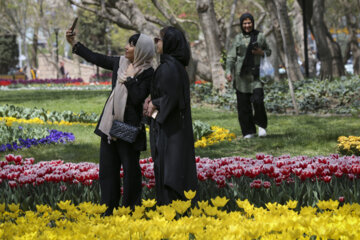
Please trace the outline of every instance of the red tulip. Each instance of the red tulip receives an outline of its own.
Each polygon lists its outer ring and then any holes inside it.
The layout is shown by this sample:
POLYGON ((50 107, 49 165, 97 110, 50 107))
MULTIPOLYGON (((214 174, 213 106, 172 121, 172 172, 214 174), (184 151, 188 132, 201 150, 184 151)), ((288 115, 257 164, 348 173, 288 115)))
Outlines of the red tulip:
POLYGON ((8 162, 12 162, 16 159, 15 158, 13 154, 9 154, 5 156, 5 158, 8 162))
POLYGON ((271 183, 268 181, 264 181, 263 184, 264 188, 270 188, 271 187, 271 183))
POLYGON ((17 185, 16 181, 9 181, 8 184, 11 188, 13 188, 17 187, 17 185))
POLYGON ((323 179, 325 182, 330 182, 332 178, 331 176, 324 176, 323 179))

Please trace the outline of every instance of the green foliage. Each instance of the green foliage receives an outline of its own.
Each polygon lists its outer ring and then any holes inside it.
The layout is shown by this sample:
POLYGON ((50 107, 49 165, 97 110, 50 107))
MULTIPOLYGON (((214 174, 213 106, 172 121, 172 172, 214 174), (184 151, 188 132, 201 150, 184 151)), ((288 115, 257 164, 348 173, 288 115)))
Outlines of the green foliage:
POLYGON ((3 34, 0 30, 0 74, 7 74, 10 69, 15 67, 18 62, 18 48, 16 38, 16 36, 14 35, 3 34))
POLYGON ((1 190, 0 191, 0 203, 11 203, 20 204, 21 209, 36 210, 36 205, 45 204, 50 206, 55 209, 57 209, 57 203, 61 201, 70 200, 72 203, 77 204, 84 202, 92 201, 98 203, 99 203, 100 199, 99 185, 97 181, 94 181, 92 185, 88 186, 80 184, 58 183, 51 183, 45 182, 44 184, 38 185, 27 184, 15 189, 10 188, 6 182, 0 183, 1 190), (66 189, 65 191, 61 191, 64 186, 66 189))
MULTIPOLYGON (((327 113, 336 114, 351 114, 356 115, 360 114, 360 94, 360 76, 353 76, 349 77, 342 77, 334 80, 306 79, 300 81, 294 82, 295 95, 299 109, 301 113, 319 113, 323 114, 327 113)), ((268 112, 275 113, 293 113, 293 107, 287 81, 275 82, 269 84, 265 84, 264 88, 265 94, 265 105, 268 112)), ((236 97, 234 88, 229 86, 223 95, 212 89, 210 84, 197 84, 192 88, 195 102, 204 102, 216 105, 225 109, 236 110, 236 97)))
POLYGON ((103 54, 107 53, 110 38, 107 34, 107 29, 109 24, 108 21, 90 12, 83 10, 79 8, 77 12, 79 17, 78 22, 78 33, 77 35, 79 40, 86 46, 92 50, 103 54))
POLYGON ((52 121, 52 122, 56 121, 61 122, 59 121, 77 122, 92 123, 96 123, 99 117, 97 114, 93 113, 90 114, 83 111, 78 112, 80 113, 75 113, 71 111, 65 111, 61 112, 53 111, 48 111, 42 108, 36 108, 38 107, 30 108, 20 107, 12 105, 6 105, 0 105, 0 117, 13 117, 17 118, 28 119, 39 118, 44 121, 52 121))
POLYGON ((22 138, 23 139, 31 139, 35 138, 36 139, 40 139, 44 138, 49 135, 49 132, 47 128, 41 127, 26 126, 20 127, 12 127, 4 125, 0 125, 0 133, 1 131, 0 140, 0 145, 3 144, 11 143, 15 142, 19 143, 18 139, 22 138))
POLYGON ((201 138, 206 136, 212 133, 213 131, 212 129, 211 131, 211 126, 207 123, 203 122, 199 120, 197 120, 193 122, 192 127, 193 125, 194 139, 195 141, 201 139, 201 138))
MULTIPOLYGON (((327 200, 332 199, 337 201, 340 197, 344 197, 348 203, 360 203, 360 185, 358 179, 350 180, 347 176, 339 178, 333 177, 329 183, 322 181, 308 179, 302 182, 297 176, 293 175, 293 182, 288 183, 284 181, 277 187, 275 180, 263 175, 255 178, 271 182, 271 188, 249 188, 250 184, 254 179, 247 177, 232 177, 227 180, 232 186, 227 186, 219 189, 214 181, 208 180, 199 182, 199 201, 208 200, 217 196, 226 197, 231 200, 224 206, 228 210, 237 210, 236 199, 247 199, 257 207, 265 207, 265 203, 274 202, 285 205, 288 200, 297 200, 298 204, 296 209, 306 206, 315 206, 319 200, 327 200)), ((11 188, 6 180, 0 183, 0 203, 12 204, 10 203, 20 204, 21 210, 35 210, 37 205, 44 204, 48 205, 56 209, 59 201, 70 200, 74 205, 84 202, 100 203, 100 195, 99 182, 95 179, 90 186, 79 184, 46 182, 40 185, 25 184, 15 188, 11 188)), ((148 199, 155 197, 155 188, 150 189, 144 188, 142 194, 142 198, 148 199)))

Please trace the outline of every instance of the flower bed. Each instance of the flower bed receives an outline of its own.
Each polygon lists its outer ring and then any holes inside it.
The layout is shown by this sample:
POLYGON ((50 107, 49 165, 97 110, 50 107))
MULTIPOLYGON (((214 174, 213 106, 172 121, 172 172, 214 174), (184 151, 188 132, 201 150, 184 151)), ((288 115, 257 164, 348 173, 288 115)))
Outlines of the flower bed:
POLYGON ((11 117, 0 117, 0 122, 5 120, 5 124, 9 126, 10 126, 14 123, 23 124, 47 124, 51 125, 68 126, 76 125, 89 126, 96 126, 96 123, 92 123, 74 122, 69 122, 62 120, 60 122, 56 121, 52 122, 53 121, 46 121, 39 119, 41 118, 25 119, 19 119, 11 117))
POLYGON ((29 148, 33 146, 49 144, 65 143, 75 141, 75 136, 71 133, 64 132, 54 129, 50 130, 48 129, 36 127, 17 127, 1 126, 0 124, 0 129, 2 133, 0 137, 0 152, 11 151, 15 151, 24 148, 29 148))
MULTIPOLYGON (((340 157, 336 154, 326 157, 319 156, 314 157, 299 156, 295 157, 285 156, 275 157, 258 153, 256 159, 237 157, 230 157, 218 159, 196 158, 199 187, 199 200, 206 200, 219 195, 232 199, 227 206, 230 210, 235 208, 234 198, 246 199, 258 206, 263 206, 268 202, 275 201, 282 204, 291 199, 299 200, 299 206, 314 205, 318 200, 339 199, 349 203, 360 202, 360 157, 352 156, 340 157)), ((34 208, 35 204, 51 204, 61 200, 69 199, 76 203, 83 201, 99 202, 98 165, 91 163, 65 163, 61 160, 45 162, 41 162, 34 164, 34 160, 8 155, 5 161, 0 161, 0 202, 11 202, 20 203, 26 207, 34 208), (45 198, 41 195, 45 192, 49 192, 45 198), (11 200, 4 197, 5 196, 13 196, 11 200)), ((155 181, 152 158, 139 160, 143 178, 143 199, 155 196, 154 189, 155 181)), ((123 171, 118 174, 122 177, 123 171)))
POLYGON ((64 85, 67 86, 90 86, 103 85, 107 86, 112 85, 112 82, 110 81, 106 81, 104 82, 84 82, 68 83, 64 85))
POLYGON ((358 136, 351 136, 347 137, 343 136, 340 136, 338 139, 338 152, 344 155, 355 155, 360 156, 360 137, 358 136))
POLYGON ((202 148, 216 144, 220 142, 227 141, 231 141, 236 137, 234 133, 230 133, 230 131, 226 129, 216 126, 211 126, 207 123, 203 122, 199 120, 195 120, 192 125, 194 134, 195 145, 195 148, 201 147, 202 148))
POLYGON ((227 129, 222 128, 218 126, 211 126, 212 133, 211 133, 208 135, 201 137, 201 139, 197 140, 195 143, 195 148, 201 147, 202 148, 216 144, 220 142, 227 141, 231 141, 236 138, 236 135, 233 133, 229 133, 231 132, 227 129))
POLYGON ((14 85, 21 84, 25 85, 32 84, 57 84, 76 83, 80 83, 84 81, 80 78, 74 79, 67 78, 63 78, 61 79, 37 79, 21 80, 23 79, 15 80, 10 80, 0 79, 0 85, 3 86, 14 85))
POLYGON ((0 239, 7 239, 154 239, 360 239, 360 231, 358 227, 360 223, 360 206, 356 204, 346 204, 340 207, 338 201, 317 202, 317 207, 304 207, 297 211, 292 210, 297 204, 294 200, 282 205, 275 203, 267 203, 265 208, 256 208, 247 201, 237 200, 237 211, 229 212, 222 210, 223 203, 226 203, 227 199, 211 199, 211 203, 206 201, 198 203, 198 207, 191 207, 190 201, 176 201, 167 206, 154 207, 155 202, 151 200, 143 201, 143 205, 137 208, 130 215, 130 208, 120 208, 114 212, 113 216, 103 218, 99 215, 105 211, 105 207, 86 202, 74 206, 69 201, 57 203, 57 210, 45 205, 36 205, 36 211, 28 211, 24 212, 19 209, 19 205, 0 205, 0 239))
MULTIPOLYGON (((94 113, 88 113, 81 111, 79 113, 75 113, 71 111, 65 111, 61 112, 53 111, 49 111, 42 108, 30 108, 22 107, 11 105, 5 105, 0 105, 0 117, 13 117, 13 119, 23 119, 27 120, 34 119, 39 119, 43 121, 41 122, 37 121, 38 124, 42 124, 46 122, 62 122, 60 121, 67 122, 96 123, 100 117, 94 113)), ((8 118, 7 121, 12 121, 12 118, 8 118)))

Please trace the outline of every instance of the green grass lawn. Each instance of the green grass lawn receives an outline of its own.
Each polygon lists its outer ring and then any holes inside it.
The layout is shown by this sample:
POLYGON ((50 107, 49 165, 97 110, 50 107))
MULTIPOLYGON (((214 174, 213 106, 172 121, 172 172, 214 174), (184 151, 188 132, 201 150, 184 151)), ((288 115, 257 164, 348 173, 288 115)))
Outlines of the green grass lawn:
MULTIPOLYGON (((215 158, 229 156, 253 157, 259 152, 276 156, 285 154, 296 155, 328 155, 337 151, 337 136, 360 135, 360 119, 355 117, 324 117, 303 115, 297 116, 287 116, 269 115, 268 134, 267 138, 241 139, 222 143, 204 148, 196 148, 196 156, 215 158)), ((51 111, 59 111, 70 110, 76 112, 82 111, 100 113, 108 95, 108 91, 40 91, 1 91, 0 104, 12 104, 18 106, 44 108, 51 111)), ((55 126, 49 126, 59 130, 74 133, 76 141, 72 144, 35 147, 14 152, 25 157, 34 157, 36 161, 62 159, 66 161, 77 162, 85 161, 98 162, 99 156, 99 147, 100 139, 93 133, 94 127, 74 126, 55 126)), ((237 113, 208 107, 201 107, 197 105, 192 108, 193 120, 199 120, 228 129, 241 137, 241 132, 237 118, 237 113)), ((142 152, 141 158, 150 157, 149 146, 147 151, 142 152)), ((5 153, 0 153, 0 160, 4 159, 5 153)))

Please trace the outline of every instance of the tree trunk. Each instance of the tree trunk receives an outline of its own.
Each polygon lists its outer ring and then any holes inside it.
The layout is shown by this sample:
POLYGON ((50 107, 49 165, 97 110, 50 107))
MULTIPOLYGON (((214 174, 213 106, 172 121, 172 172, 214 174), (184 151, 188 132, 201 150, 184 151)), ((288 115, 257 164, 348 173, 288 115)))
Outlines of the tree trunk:
POLYGON ((331 78, 335 76, 341 76, 345 74, 344 64, 343 63, 341 51, 339 44, 334 41, 331 35, 326 26, 324 19, 325 6, 324 5, 324 0, 313 0, 313 14, 311 20, 312 28, 312 32, 315 38, 316 44, 318 51, 319 58, 321 62, 320 78, 322 79, 331 78))
POLYGON ((345 64, 350 57, 352 52, 353 62, 353 70, 355 75, 360 75, 360 48, 358 44, 357 37, 357 30, 358 16, 352 14, 353 10, 353 7, 349 0, 344 0, 340 1, 342 2, 345 8, 347 27, 349 31, 349 40, 348 40, 345 52, 344 61, 343 61, 345 64))
POLYGON ((285 63, 285 54, 284 50, 282 37, 281 33, 279 20, 277 14, 277 9, 275 4, 273 1, 265 0, 264 0, 265 4, 265 5, 270 16, 270 20, 272 23, 273 28, 272 35, 273 35, 275 39, 275 43, 276 49, 271 49, 275 51, 276 51, 278 56, 279 56, 280 60, 281 63, 285 63))
POLYGON ((275 4, 276 4, 278 17, 283 41, 283 45, 285 53, 285 63, 288 79, 289 89, 291 94, 292 100, 296 114, 299 114, 299 112, 296 101, 292 82, 300 80, 302 76, 299 65, 297 61, 297 55, 295 51, 295 45, 293 37, 291 30, 290 20, 288 14, 286 0, 274 0, 275 4))
POLYGON ((303 63, 304 63, 305 59, 304 52, 305 45, 304 47, 304 29, 303 22, 302 9, 298 2, 294 0, 293 4, 293 8, 292 12, 293 18, 293 24, 294 40, 296 45, 297 53, 303 63))
POLYGON ((32 67, 37 68, 38 66, 37 58, 38 46, 38 33, 39 29, 38 24, 34 29, 33 38, 31 59, 31 63, 32 67))
POLYGON ((284 64, 281 62, 281 58, 279 54, 278 47, 277 42, 276 44, 275 34, 271 33, 267 38, 267 42, 269 46, 269 47, 272 51, 272 53, 269 58, 270 62, 273 64, 274 70, 274 80, 276 81, 280 81, 280 75, 278 69, 281 64, 284 64))
POLYGON ((232 31, 232 26, 234 19, 236 8, 238 0, 234 0, 232 5, 231 8, 230 13, 230 17, 226 27, 226 38, 225 47, 226 51, 228 51, 230 47, 230 43, 232 31))
POLYGON ((219 29, 214 8, 213 0, 197 0, 196 5, 198 13, 202 31, 204 35, 206 43, 206 48, 211 70, 211 74, 214 88, 217 89, 224 90, 226 82, 224 70, 221 65, 220 58, 221 60, 221 46, 219 29))

